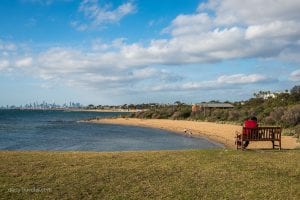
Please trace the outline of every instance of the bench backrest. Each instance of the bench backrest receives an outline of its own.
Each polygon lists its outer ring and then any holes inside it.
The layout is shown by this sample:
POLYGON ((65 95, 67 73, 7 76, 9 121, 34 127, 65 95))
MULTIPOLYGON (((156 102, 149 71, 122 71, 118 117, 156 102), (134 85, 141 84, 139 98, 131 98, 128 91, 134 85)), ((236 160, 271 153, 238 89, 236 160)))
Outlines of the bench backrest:
POLYGON ((265 127, 249 128, 243 127, 243 139, 252 140, 280 140, 281 138, 281 134, 282 128, 280 127, 265 127))

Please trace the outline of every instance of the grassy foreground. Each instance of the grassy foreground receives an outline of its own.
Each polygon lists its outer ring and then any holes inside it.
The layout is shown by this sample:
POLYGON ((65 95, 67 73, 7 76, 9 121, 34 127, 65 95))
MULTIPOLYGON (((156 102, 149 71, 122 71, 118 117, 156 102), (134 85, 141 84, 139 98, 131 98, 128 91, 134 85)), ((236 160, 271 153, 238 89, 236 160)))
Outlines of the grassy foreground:
POLYGON ((38 152, 0 151, 0 198, 7 199, 128 199, 260 199, 300 199, 300 150, 286 151, 239 151, 222 149, 220 150, 159 151, 145 152, 118 152, 108 153, 86 152, 38 152))

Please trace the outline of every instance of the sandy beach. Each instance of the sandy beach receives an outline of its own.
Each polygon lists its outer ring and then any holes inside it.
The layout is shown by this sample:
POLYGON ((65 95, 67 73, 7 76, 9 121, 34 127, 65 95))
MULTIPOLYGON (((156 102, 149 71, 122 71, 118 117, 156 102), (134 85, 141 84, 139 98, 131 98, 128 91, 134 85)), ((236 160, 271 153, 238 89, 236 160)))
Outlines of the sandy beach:
MULTIPOLYGON (((137 126, 141 126, 145 127, 158 128, 166 130, 172 131, 183 134, 187 134, 193 136, 201 136, 225 145, 227 147, 231 148, 235 148, 234 144, 236 132, 240 132, 242 128, 241 126, 228 124, 223 124, 208 122, 201 122, 180 120, 158 119, 146 119, 124 118, 114 118, 112 119, 98 119, 90 120, 90 122, 96 123, 115 124, 137 126)), ((282 149, 291 149, 300 148, 300 143, 297 143, 297 139, 293 137, 289 136, 282 136, 282 149)), ((267 148, 272 148, 271 142, 253 142, 249 144, 248 149, 267 148)))
POLYGON ((127 113, 138 112, 142 110, 122 109, 69 109, 64 111, 68 111, 73 112, 71 111, 78 112, 101 112, 108 113, 106 112, 112 113, 110 112, 123 113, 127 113))

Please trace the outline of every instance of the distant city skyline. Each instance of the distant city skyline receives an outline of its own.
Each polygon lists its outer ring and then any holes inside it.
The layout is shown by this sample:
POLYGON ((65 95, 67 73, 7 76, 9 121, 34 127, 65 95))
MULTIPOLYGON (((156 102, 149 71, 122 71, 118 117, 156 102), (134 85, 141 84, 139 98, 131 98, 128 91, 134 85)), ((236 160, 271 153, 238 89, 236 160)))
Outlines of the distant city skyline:
POLYGON ((63 104, 58 104, 54 102, 50 103, 45 101, 41 102, 39 102, 35 101, 37 102, 31 102, 24 104, 16 105, 10 104, 4 105, 0 105, 0 109, 47 109, 64 108, 80 108, 85 106, 81 104, 76 102, 67 102, 63 104))
POLYGON ((214 100, 227 101, 237 101, 250 98, 255 92, 269 90, 273 92, 288 90, 300 83, 300 1, 292 0, 243 1, 237 0, 188 0, 153 0, 149 1, 133 0, 4 0, 0 2, 0 106, 13 105, 24 105, 30 102, 56 102, 61 105, 71 101, 87 104, 115 105, 157 102, 158 103, 171 103, 178 101, 189 103, 214 100))

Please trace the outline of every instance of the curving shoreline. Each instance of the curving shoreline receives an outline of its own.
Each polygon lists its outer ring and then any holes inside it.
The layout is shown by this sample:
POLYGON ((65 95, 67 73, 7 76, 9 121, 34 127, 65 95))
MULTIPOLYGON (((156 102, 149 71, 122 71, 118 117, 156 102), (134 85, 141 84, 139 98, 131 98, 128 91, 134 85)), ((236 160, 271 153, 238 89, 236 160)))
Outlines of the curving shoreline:
MULTIPOLYGON (((208 139, 222 144, 226 147, 231 148, 235 148, 234 139, 236 131, 240 131, 242 127, 237 125, 225 124, 221 124, 209 122, 201 122, 180 120, 158 119, 148 119, 126 118, 106 118, 102 119, 92 119, 87 121, 90 122, 95 123, 114 124, 136 126, 156 128, 162 129, 175 132, 182 134, 193 136, 197 136, 204 137, 208 139)), ((290 136, 282 136, 282 149, 294 149, 300 147, 300 143, 297 143, 297 139, 290 136)), ((271 142, 254 142, 249 145, 248 149, 263 148, 271 148, 271 142)))

